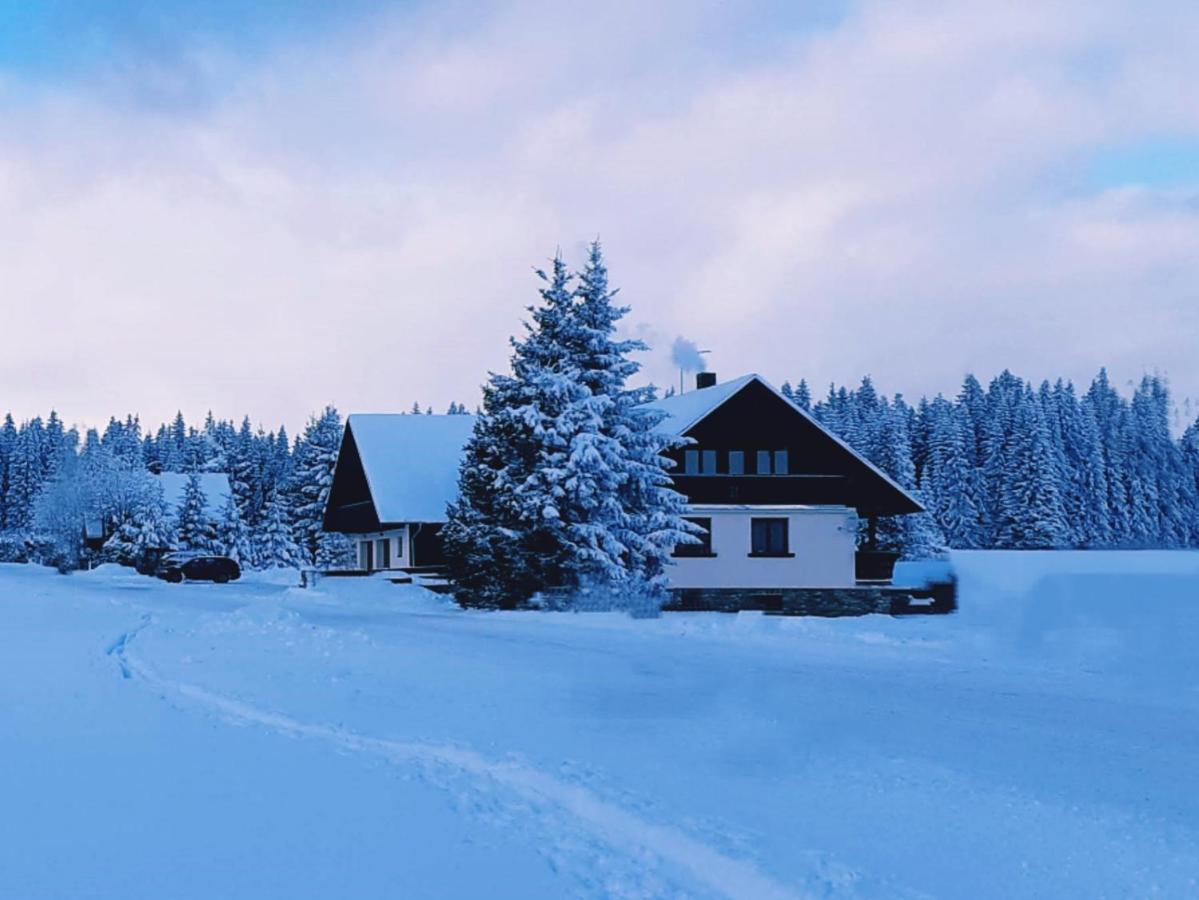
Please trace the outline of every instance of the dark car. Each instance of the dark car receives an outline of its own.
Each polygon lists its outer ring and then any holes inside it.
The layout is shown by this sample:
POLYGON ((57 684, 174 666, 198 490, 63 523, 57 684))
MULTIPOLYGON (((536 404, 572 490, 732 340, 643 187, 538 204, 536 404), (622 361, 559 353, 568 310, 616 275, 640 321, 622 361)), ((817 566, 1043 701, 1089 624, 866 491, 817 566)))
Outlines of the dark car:
POLYGON ((219 555, 194 552, 177 552, 164 556, 155 570, 157 578, 176 583, 184 581, 211 581, 217 583, 225 583, 239 578, 241 573, 239 564, 231 558, 219 555))

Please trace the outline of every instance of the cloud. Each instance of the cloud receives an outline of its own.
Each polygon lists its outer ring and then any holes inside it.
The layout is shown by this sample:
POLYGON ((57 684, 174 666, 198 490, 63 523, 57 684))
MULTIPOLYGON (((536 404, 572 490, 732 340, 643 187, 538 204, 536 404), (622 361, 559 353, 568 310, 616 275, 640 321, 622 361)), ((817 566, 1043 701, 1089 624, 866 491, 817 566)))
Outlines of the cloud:
MULTIPOLYGON (((1097 152, 1158 134, 1199 135, 1199 113, 1177 88, 1199 77, 1194 19, 1164 3, 1154 12, 1079 0, 1018 9, 977 3, 859 4, 836 17, 771 29, 779 8, 681 4, 589 7, 586 27, 555 5, 516 2, 467 21, 445 7, 373 15, 323 35, 298 35, 249 57, 195 48, 185 71, 198 103, 168 108, 103 84, 0 85, 0 257, 7 351, 0 356, 1 401, 27 416, 56 403, 67 417, 92 421, 132 407, 151 420, 207 410, 295 424, 330 400, 348 412, 472 400, 487 370, 505 366, 508 338, 537 294, 532 270, 561 246, 581 264, 577 244, 599 234, 633 321, 700 341, 723 376, 756 370, 776 380, 853 381, 869 371, 885 390, 953 391, 965 370, 1088 377, 1102 364, 1126 378, 1146 368, 1167 370, 1178 394, 1199 396, 1194 288, 1199 282, 1199 208, 1183 189, 1094 183, 1087 166, 1097 152)), ((646 356, 648 377, 673 383, 668 346, 646 356)), ((137 80, 132 63, 113 78, 137 80)))

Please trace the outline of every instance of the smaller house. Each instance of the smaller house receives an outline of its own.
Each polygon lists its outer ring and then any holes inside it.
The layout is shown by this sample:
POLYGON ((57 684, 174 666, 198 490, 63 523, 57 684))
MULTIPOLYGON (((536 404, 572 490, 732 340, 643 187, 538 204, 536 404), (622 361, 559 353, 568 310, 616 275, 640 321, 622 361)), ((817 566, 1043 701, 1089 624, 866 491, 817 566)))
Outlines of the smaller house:
MULTIPOLYGON (((210 518, 216 519, 232 492, 228 474, 219 472, 198 473, 201 490, 205 498, 205 510, 210 518)), ((190 475, 184 473, 164 472, 150 474, 150 478, 159 485, 162 490, 168 517, 176 517, 182 503, 190 475)), ((99 550, 112 535, 113 525, 97 517, 89 516, 84 521, 84 546, 93 551, 99 550)))
POLYGON ((458 468, 475 422, 473 415, 357 414, 348 417, 322 526, 326 531, 343 533, 356 542, 361 571, 410 570, 443 566, 445 561, 439 535, 446 518, 446 505, 457 496, 458 468))

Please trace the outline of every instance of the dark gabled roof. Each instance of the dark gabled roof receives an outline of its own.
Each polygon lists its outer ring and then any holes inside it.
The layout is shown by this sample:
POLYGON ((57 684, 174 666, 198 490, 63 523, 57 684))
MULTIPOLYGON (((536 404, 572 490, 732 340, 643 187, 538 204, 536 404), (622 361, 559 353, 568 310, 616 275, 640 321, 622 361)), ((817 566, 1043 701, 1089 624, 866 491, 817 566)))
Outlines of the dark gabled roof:
POLYGON ((785 396, 759 375, 751 373, 730 381, 657 400, 646 405, 664 413, 665 417, 658 428, 675 435, 685 436, 708 417, 751 385, 756 384, 767 390, 799 416, 837 446, 860 467, 864 476, 875 480, 897 500, 895 512, 917 512, 923 509, 922 504, 898 483, 827 428, 808 412, 785 396))

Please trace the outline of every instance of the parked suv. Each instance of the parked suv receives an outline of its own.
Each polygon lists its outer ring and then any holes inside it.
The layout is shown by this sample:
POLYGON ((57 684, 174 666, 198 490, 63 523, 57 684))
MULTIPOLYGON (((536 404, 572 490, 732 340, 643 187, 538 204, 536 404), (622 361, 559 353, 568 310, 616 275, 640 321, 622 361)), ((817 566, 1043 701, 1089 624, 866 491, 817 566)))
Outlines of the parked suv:
POLYGON ((217 583, 225 583, 239 578, 241 573, 238 563, 233 559, 223 556, 198 552, 176 552, 164 556, 155 570, 155 575, 160 579, 176 583, 186 580, 193 581, 211 581, 217 583))

